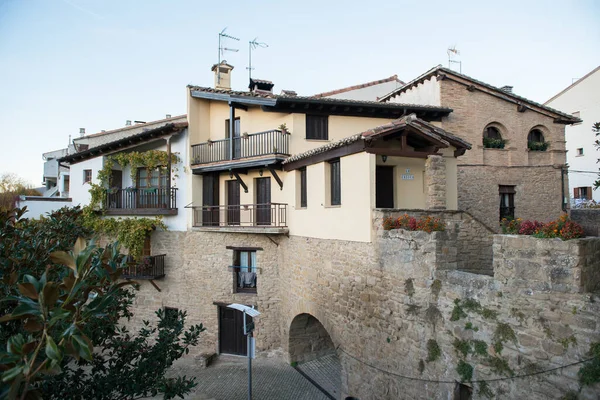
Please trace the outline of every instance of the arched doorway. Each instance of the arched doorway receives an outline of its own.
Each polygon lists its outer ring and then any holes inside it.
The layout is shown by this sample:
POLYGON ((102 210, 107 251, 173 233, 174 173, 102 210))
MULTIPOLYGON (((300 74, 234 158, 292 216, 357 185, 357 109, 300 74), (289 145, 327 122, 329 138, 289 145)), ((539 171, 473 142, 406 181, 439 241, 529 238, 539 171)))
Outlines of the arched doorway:
POLYGON ((336 352, 335 346, 328 332, 319 320, 310 314, 303 313, 296 316, 291 323, 289 333, 289 355, 291 364, 308 379, 322 390, 330 394, 334 398, 339 398, 341 387, 341 376, 342 370, 340 360, 336 352))

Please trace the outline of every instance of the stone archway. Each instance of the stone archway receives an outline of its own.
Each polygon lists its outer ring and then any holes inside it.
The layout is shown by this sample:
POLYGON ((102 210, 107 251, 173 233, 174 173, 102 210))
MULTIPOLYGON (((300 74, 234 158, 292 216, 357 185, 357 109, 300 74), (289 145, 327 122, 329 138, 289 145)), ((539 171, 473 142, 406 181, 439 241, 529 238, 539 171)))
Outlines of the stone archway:
POLYGON ((335 346, 329 334, 321 322, 311 314, 303 313, 298 315, 292 320, 289 332, 289 345, 288 349, 290 361, 297 369, 314 384, 334 398, 339 398, 342 384, 341 380, 342 368, 335 346))

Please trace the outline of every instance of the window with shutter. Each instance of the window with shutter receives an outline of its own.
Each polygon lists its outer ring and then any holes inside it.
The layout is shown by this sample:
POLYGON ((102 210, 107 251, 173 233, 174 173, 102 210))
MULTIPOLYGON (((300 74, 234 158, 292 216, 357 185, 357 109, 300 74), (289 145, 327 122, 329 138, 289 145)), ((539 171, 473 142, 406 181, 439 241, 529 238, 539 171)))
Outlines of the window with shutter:
POLYGON ((330 205, 341 205, 341 182, 340 159, 329 161, 330 167, 330 205))
POLYGON ((307 172, 306 167, 304 167, 299 170, 300 178, 300 207, 305 208, 307 207, 307 172))
POLYGON ((306 115, 306 139, 321 140, 328 140, 328 116, 306 115))

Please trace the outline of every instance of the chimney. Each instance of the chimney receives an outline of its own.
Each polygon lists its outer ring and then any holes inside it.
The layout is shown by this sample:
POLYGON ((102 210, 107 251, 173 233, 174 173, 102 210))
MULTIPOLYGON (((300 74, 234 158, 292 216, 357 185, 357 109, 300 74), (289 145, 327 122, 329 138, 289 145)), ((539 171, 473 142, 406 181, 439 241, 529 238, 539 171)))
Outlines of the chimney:
POLYGON ((282 89, 280 96, 296 97, 297 95, 296 91, 292 90, 288 90, 282 89))
POLYGON ((231 90, 231 72, 234 68, 233 66, 228 64, 224 59, 220 64, 214 64, 211 69, 214 73, 214 85, 215 89, 231 90))
POLYGON ((130 126, 132 125, 132 121, 130 120, 126 120, 125 126, 130 126))
POLYGON ((166 119, 170 119, 172 117, 171 114, 166 114, 166 119))
POLYGON ((250 78, 250 82, 249 86, 248 86, 251 92, 259 94, 273 94, 272 90, 274 85, 271 81, 266 80, 256 79, 250 78))
POLYGON ((80 137, 83 137, 85 134, 85 128, 80 128, 79 133, 80 133, 80 137))
POLYGON ((513 86, 507 86, 507 85, 502 87, 499 89, 507 93, 511 93, 512 95, 513 91, 513 86))

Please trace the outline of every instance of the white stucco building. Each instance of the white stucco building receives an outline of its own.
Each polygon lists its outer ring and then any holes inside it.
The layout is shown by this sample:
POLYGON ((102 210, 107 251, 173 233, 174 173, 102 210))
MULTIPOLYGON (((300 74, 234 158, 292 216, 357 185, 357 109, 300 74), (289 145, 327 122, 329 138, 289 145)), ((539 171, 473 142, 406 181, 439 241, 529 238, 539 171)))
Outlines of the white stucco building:
POLYGON ((597 161, 600 155, 594 145, 596 138, 592 130, 593 123, 600 122, 600 66, 575 82, 547 101, 545 105, 570 113, 579 118, 584 122, 566 127, 566 139, 567 159, 569 167, 569 179, 570 193, 573 199, 583 199, 600 201, 600 190, 593 190, 593 183, 598 177, 598 166, 597 161))

